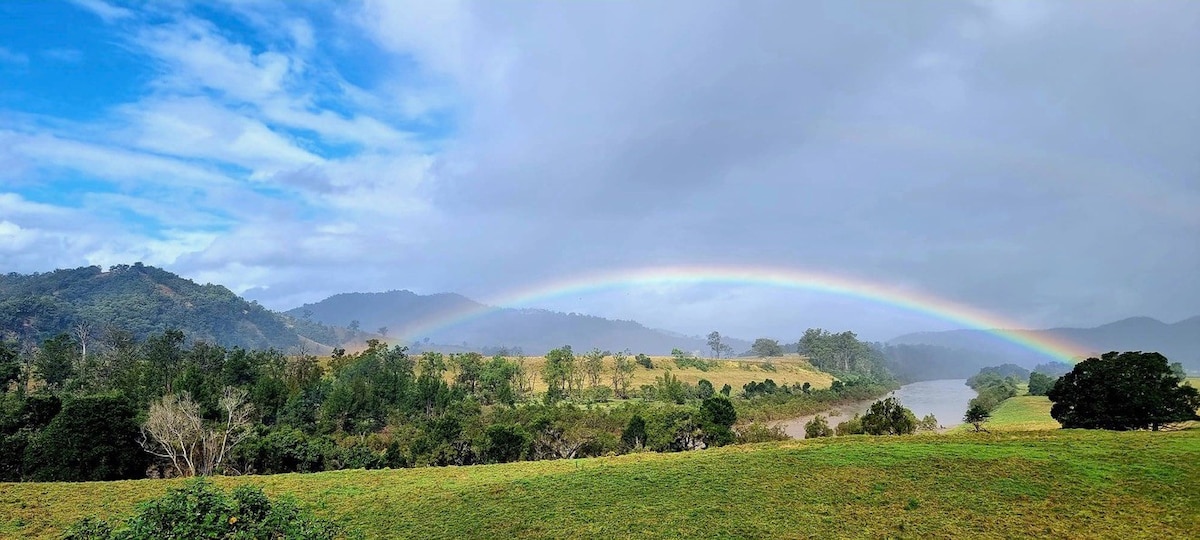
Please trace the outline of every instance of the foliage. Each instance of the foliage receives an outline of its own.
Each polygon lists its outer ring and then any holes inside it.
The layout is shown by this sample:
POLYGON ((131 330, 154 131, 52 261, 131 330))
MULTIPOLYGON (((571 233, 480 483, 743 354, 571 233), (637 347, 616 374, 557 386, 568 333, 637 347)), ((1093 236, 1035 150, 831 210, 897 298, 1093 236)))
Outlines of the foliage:
POLYGON ((1053 405, 1050 414, 1066 428, 1106 429, 1117 430, 1152 429, 1156 431, 1166 425, 1199 419, 1195 411, 1200 408, 1200 391, 1189 386, 1181 385, 1182 381, 1171 369, 1166 358, 1157 353, 1130 352, 1118 353, 1114 351, 1076 364, 1072 371, 1058 380, 1048 394, 1053 405))
POLYGON ((834 431, 829 425, 825 416, 821 415, 817 415, 805 425, 805 437, 809 438, 830 437, 834 435, 834 431))
POLYGON ((130 540, 176 538, 248 539, 293 538, 303 540, 331 539, 345 537, 344 530, 330 522, 316 518, 288 499, 272 501, 258 488, 245 485, 239 486, 228 495, 204 480, 195 480, 171 490, 165 496, 140 504, 138 513, 121 527, 114 527, 104 521, 93 518, 85 518, 70 528, 63 538, 69 540, 130 540))
POLYGON ((635 357, 636 363, 646 369, 654 369, 653 363, 650 357, 644 354, 640 353, 635 357))
POLYGON ((896 398, 889 397, 872 403, 867 413, 863 415, 861 420, 864 433, 872 435, 902 435, 914 433, 917 426, 917 420, 911 410, 904 408, 896 398))
POLYGON ((940 429, 940 425, 934 414, 928 414, 917 422, 917 431, 936 431, 940 429))
POLYGON ((740 444, 790 440, 792 438, 779 426, 772 426, 758 422, 753 422, 741 427, 735 428, 736 442, 740 444))
POLYGON ((982 368, 979 372, 968 379, 966 385, 974 389, 985 386, 993 385, 1000 381, 1007 380, 1015 384, 1025 380, 1029 377, 1030 371, 1014 364, 1003 364, 1001 365, 982 368))
POLYGON ((217 285, 200 285, 159 268, 138 264, 112 266, 107 272, 96 266, 25 275, 14 274, 0 275, 0 328, 21 329, 25 338, 35 343, 70 333, 72 328, 81 323, 87 323, 98 329, 120 328, 140 340, 174 327, 199 340, 222 345, 264 349, 270 347, 292 348, 300 344, 299 336, 286 319, 253 302, 247 302, 225 287, 217 285))
POLYGON ((1030 373, 1028 381, 1028 389, 1027 394, 1035 396, 1045 396, 1053 386, 1056 381, 1056 379, 1041 372, 1035 371, 1030 373))
POLYGON ((822 329, 811 328, 806 330, 796 345, 798 352, 808 358, 812 365, 822 370, 841 376, 849 374, 855 374, 872 378, 881 381, 890 380, 891 376, 886 367, 886 360, 881 350, 857 339, 857 335, 853 332, 832 333, 822 329))
POLYGON ((702 401, 700 412, 700 421, 705 443, 710 446, 722 446, 733 443, 735 438, 732 428, 737 419, 736 411, 733 405, 726 397, 711 397, 702 401))
POLYGON ((775 357, 784 355, 784 350, 777 340, 766 338, 757 338, 753 343, 750 350, 753 355, 760 357, 775 357))
POLYGON ((970 402, 963 419, 965 423, 971 424, 976 432, 983 430, 982 425, 988 420, 991 415, 990 410, 980 404, 975 402, 970 402))
POLYGON ((861 417, 856 413, 854 417, 837 425, 835 431, 836 435, 840 436, 865 434, 861 417))
POLYGON ((133 405, 124 396, 114 394, 80 397, 67 400, 46 427, 33 436, 24 454, 24 477, 39 481, 72 480, 109 480, 133 477, 144 472, 147 460, 135 442, 138 432, 133 405))

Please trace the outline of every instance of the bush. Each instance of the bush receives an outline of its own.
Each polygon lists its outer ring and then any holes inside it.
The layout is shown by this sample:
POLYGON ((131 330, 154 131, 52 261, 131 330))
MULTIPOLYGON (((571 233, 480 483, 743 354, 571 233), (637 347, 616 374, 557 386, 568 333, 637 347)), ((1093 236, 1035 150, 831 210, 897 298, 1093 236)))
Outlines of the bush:
POLYGON ((844 422, 838 424, 835 430, 836 435, 840 436, 864 434, 862 420, 859 415, 856 414, 853 418, 844 422))
POLYGON ((834 435, 834 431, 830 427, 825 416, 817 415, 805 425, 805 432, 806 438, 810 438, 829 437, 834 435))
POLYGON ((754 422, 746 426, 736 430, 736 440, 739 444, 789 440, 790 438, 782 428, 778 426, 770 426, 758 422, 754 422))
POLYGON ((649 370, 654 368, 651 358, 644 354, 638 354, 635 358, 635 362, 639 365, 649 370))
POLYGON ((141 504, 138 513, 119 529, 102 520, 87 518, 74 524, 63 537, 69 540, 131 540, 171 538, 254 539, 281 538, 311 540, 341 538, 347 536, 344 531, 330 522, 313 517, 288 499, 272 501, 259 488, 246 485, 235 488, 230 496, 203 479, 194 479, 158 498, 141 504))

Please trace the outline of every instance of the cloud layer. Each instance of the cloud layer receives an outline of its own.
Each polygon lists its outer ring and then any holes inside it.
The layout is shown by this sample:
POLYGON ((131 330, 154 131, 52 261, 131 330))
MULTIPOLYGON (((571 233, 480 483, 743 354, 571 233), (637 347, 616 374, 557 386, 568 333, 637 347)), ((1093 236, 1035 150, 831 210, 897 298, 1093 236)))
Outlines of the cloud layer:
MULTIPOLYGON (((0 248, 6 272, 143 261, 233 288, 272 307, 285 308, 341 291, 407 288, 425 292, 453 290, 482 298, 573 273, 624 266, 705 262, 800 267, 912 287, 1035 326, 1091 324, 1142 313, 1171 320, 1193 315, 1200 300, 1200 101, 1200 72, 1189 52, 1200 49, 1200 5, 1193 3, 796 3, 786 2, 524 3, 488 2, 232 3, 225 7, 167 3, 135 8, 91 0, 63 7, 90 21, 94 41, 56 44, 0 37, 0 88, 10 106, 0 109, 0 248), (38 85, 69 84, 46 74, 64 62, 85 67, 104 58, 126 59, 130 73, 75 90, 104 105, 97 110, 57 112, 37 101, 38 85)), ((793 337, 807 326, 857 329, 872 339, 945 324, 880 306, 808 293, 704 286, 601 293, 546 301, 546 307, 626 318, 681 331, 793 337)))

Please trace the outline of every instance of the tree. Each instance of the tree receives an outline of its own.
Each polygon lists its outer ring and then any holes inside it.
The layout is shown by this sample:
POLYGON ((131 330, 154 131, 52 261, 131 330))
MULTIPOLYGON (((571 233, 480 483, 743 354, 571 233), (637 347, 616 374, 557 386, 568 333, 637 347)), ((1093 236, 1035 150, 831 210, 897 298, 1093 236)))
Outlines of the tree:
POLYGON ((1166 425, 1199 419, 1195 411, 1200 407, 1200 390, 1181 384, 1182 380, 1172 371, 1166 358, 1159 353, 1129 352, 1119 353, 1115 351, 1079 362, 1072 370, 1057 381, 1047 394, 1052 403, 1051 414, 1065 428, 1125 430, 1150 429, 1156 431, 1166 425))
POLYGON ((635 358, 637 364, 649 370, 654 368, 653 362, 650 357, 640 352, 635 358))
POLYGON ((1034 396, 1045 396, 1054 385, 1055 379, 1043 373, 1036 371, 1030 373, 1028 381, 1028 394, 1034 396))
POLYGON ((732 388, 727 382, 726 385, 725 383, 720 391, 722 395, 728 398, 729 397, 732 390, 732 388))
POLYGON ((752 353, 761 358, 769 357, 782 356, 784 352, 782 347, 777 340, 765 338, 758 338, 753 343, 751 347, 752 353))
POLYGON ((136 444, 138 429, 135 419, 136 411, 127 399, 119 395, 95 395, 68 400, 46 428, 39 433, 25 452, 25 471, 29 478, 38 481, 91 481, 129 479, 144 475, 147 460, 136 444))
POLYGON ((485 463, 505 463, 520 460, 529 445, 529 436, 521 426, 495 424, 488 427, 485 433, 485 442, 482 452, 485 463))
POLYGON ((707 343, 713 353, 714 357, 718 359, 721 358, 721 354, 725 349, 722 342, 722 337, 720 333, 715 330, 707 335, 707 343))
POLYGON ((592 387, 598 386, 603 372, 604 366, 603 361, 606 355, 605 352, 595 348, 584 355, 583 369, 587 376, 592 387))
POLYGON ((567 345, 550 351, 545 356, 546 360, 541 374, 548 387, 546 397, 547 403, 553 403, 566 397, 571 389, 571 377, 575 368, 574 364, 575 360, 571 347, 567 345))
POLYGON ((34 358, 34 367, 39 375, 50 388, 57 389, 62 388, 65 382, 74 375, 77 356, 76 345, 68 334, 61 334, 44 342, 34 358))
POLYGON ((8 388, 9 384, 19 380, 21 372, 21 365, 18 351, 15 345, 0 339, 0 394, 3 394, 8 388))
POLYGON ((700 421, 705 443, 709 446, 720 446, 731 444, 735 439, 735 435, 731 429, 737 418, 736 412, 732 403, 724 397, 712 397, 702 401, 701 406, 700 421))
POLYGON ((169 394, 151 404, 149 415, 142 429, 141 445, 148 453, 170 461, 179 476, 212 475, 223 463, 226 456, 248 433, 252 408, 246 401, 247 394, 244 390, 226 387, 218 403, 223 420, 209 427, 201 416, 200 407, 186 392, 179 395, 169 394))
POLYGON ((833 436, 834 432, 830 427, 825 416, 820 415, 816 415, 811 421, 805 424, 805 434, 806 438, 810 438, 829 437, 833 436))
POLYGON ((696 389, 698 398, 702 400, 712 397, 715 393, 712 383, 706 379, 700 379, 697 383, 696 389))
POLYGON ((635 414, 629 421, 627 425, 622 432, 621 437, 622 444, 629 450, 634 450, 644 447, 647 436, 645 420, 639 415, 635 414))
POLYGON ((990 411, 981 404, 972 401, 964 415, 964 421, 973 425, 976 432, 982 431, 987 432, 982 426, 990 417, 990 411))
POLYGON ((862 429, 866 434, 875 435, 895 435, 910 434, 914 432, 918 423, 914 414, 908 409, 902 406, 896 398, 890 397, 873 403, 866 414, 862 418, 862 429))
POLYGON ((613 354, 614 364, 612 373, 613 393, 620 398, 624 398, 628 397, 629 380, 634 370, 636 365, 629 355, 629 350, 619 351, 613 354))

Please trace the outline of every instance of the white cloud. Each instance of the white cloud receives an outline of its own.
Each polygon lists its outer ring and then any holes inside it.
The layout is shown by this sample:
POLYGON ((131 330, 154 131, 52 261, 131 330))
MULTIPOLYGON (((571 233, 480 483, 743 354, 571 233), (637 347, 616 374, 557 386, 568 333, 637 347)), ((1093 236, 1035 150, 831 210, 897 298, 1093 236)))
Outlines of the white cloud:
POLYGON ((114 6, 102 0, 69 0, 74 4, 100 17, 104 22, 109 23, 134 17, 133 12, 125 8, 114 6))

